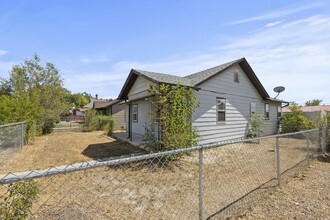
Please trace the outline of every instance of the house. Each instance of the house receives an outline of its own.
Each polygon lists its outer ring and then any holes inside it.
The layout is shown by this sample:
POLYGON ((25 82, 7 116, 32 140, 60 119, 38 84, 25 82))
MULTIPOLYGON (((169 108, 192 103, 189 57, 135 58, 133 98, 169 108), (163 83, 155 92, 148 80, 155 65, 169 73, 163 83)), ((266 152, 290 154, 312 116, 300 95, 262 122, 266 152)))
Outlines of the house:
POLYGON ((281 113, 282 101, 270 97, 245 58, 241 58, 206 70, 183 77, 165 74, 132 69, 117 99, 125 101, 127 104, 125 109, 126 124, 129 139, 135 136, 144 135, 146 125, 150 123, 149 112, 153 111, 151 103, 148 98, 152 95, 148 92, 148 85, 158 85, 163 84, 187 86, 194 89, 197 99, 200 103, 200 105, 193 114, 193 125, 197 130, 200 136, 199 140, 199 144, 207 144, 227 140, 245 138, 247 134, 251 114, 264 114, 267 122, 267 126, 263 127, 263 135, 268 135, 278 133, 278 123, 281 113))
POLYGON ((95 109, 97 112, 97 114, 104 115, 109 115, 113 117, 115 122, 115 126, 114 129, 117 130, 124 130, 126 126, 125 119, 124 115, 125 115, 124 111, 125 105, 122 105, 119 100, 98 99, 98 97, 96 94, 96 98, 91 98, 89 103, 83 107, 84 111, 92 109, 95 109))
MULTIPOLYGON (((300 109, 305 115, 305 116, 309 118, 315 122, 319 122, 321 119, 326 118, 329 114, 330 116, 330 105, 321 105, 319 106, 301 106, 300 109)), ((289 107, 285 107, 284 109, 283 107, 283 113, 287 113, 291 112, 290 108, 289 107)))

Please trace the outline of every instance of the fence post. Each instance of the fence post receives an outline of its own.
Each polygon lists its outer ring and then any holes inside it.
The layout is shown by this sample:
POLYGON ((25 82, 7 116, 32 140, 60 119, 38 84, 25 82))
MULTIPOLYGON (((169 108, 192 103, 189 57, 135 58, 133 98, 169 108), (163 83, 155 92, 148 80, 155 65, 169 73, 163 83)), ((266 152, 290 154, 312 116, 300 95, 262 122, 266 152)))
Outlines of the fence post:
POLYGON ((24 128, 24 123, 22 123, 20 124, 21 132, 21 150, 23 148, 24 144, 24 133, 25 135, 24 128))
POLYGON ((279 138, 280 137, 276 136, 276 153, 277 169, 277 175, 278 185, 279 187, 281 183, 281 179, 280 164, 280 151, 279 138))
POLYGON ((308 165, 310 162, 310 152, 309 139, 310 138, 306 137, 307 145, 307 159, 308 165))
POLYGON ((199 150, 199 219, 202 220, 203 218, 203 148, 202 146, 199 150))
POLYGON ((326 151, 326 126, 322 126, 321 142, 321 144, 322 154, 325 155, 326 151))

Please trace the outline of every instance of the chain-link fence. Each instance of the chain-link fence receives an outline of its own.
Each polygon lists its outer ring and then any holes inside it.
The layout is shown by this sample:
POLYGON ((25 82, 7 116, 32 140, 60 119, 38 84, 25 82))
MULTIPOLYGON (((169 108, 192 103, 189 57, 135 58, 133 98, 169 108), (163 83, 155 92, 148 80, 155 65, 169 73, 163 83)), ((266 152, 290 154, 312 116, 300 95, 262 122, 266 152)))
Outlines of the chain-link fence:
POLYGON ((19 123, 15 123, 3 125, 0 125, 0 167, 4 164, 6 160, 7 160, 11 157, 13 153, 19 149, 22 149, 25 143, 25 129, 26 125, 23 121, 19 123))
POLYGON ((81 131, 83 130, 84 116, 74 115, 70 115, 68 116, 61 116, 60 119, 59 123, 57 123, 53 129, 54 132, 66 132, 77 131, 81 131))
POLYGON ((318 129, 301 132, 247 140, 223 142, 215 144, 137 156, 130 156, 111 160, 93 161, 23 173, 11 173, 0 177, 0 216, 29 216, 35 219, 220 219, 240 215, 268 192, 289 179, 298 169, 305 166, 318 155, 320 147, 320 133, 318 129), (17 202, 20 198, 24 202, 17 202))

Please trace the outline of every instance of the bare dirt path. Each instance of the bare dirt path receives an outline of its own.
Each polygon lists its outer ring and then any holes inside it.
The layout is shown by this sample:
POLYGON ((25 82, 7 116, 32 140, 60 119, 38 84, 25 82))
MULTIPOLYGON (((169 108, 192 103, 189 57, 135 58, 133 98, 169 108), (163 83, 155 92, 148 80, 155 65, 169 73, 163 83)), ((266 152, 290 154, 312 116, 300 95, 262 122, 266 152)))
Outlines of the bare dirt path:
POLYGON ((292 179, 291 179, 279 189, 268 196, 264 201, 260 201, 260 203, 245 215, 242 219, 330 219, 330 157, 326 157, 314 162, 305 170, 299 173, 292 179))

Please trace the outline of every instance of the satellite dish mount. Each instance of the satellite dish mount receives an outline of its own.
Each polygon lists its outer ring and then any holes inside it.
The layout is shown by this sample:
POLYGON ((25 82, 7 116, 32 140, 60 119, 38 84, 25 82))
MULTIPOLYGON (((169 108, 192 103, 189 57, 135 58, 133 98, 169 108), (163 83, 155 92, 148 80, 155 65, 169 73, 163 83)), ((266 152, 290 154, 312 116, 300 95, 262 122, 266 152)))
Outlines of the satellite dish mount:
POLYGON ((276 99, 279 95, 279 94, 285 90, 285 87, 281 86, 278 86, 274 88, 273 91, 277 93, 279 93, 273 98, 276 99))

